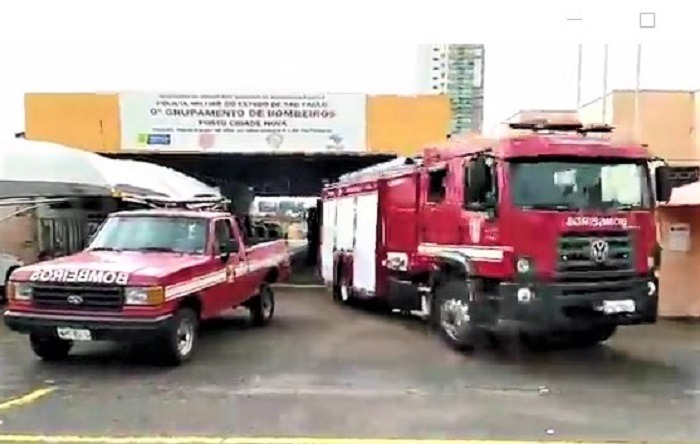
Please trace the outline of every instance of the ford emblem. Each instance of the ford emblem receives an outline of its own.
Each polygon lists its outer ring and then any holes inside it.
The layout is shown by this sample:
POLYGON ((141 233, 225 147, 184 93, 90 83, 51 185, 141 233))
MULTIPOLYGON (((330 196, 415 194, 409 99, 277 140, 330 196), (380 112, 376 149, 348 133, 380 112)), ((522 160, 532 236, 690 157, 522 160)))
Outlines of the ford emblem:
POLYGON ((81 296, 77 295, 69 295, 67 298, 67 302, 72 305, 79 305, 83 303, 85 301, 84 300, 81 296))

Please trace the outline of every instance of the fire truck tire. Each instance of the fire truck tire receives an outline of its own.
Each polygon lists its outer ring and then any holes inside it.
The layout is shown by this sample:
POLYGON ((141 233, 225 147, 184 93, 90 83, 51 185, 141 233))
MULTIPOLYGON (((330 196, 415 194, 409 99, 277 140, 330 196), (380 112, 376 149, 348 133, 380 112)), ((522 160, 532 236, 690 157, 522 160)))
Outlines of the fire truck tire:
POLYGON ((469 308, 469 291, 472 291, 469 285, 461 280, 449 279, 438 284, 435 290, 435 309, 431 314, 433 318, 433 324, 437 326, 440 335, 447 345, 458 351, 469 351, 475 347, 477 334, 476 329, 470 317, 469 308))
POLYGON ((59 361, 67 358, 73 346, 73 342, 66 340, 54 337, 36 334, 30 334, 30 344, 33 351, 38 357, 47 362, 55 361, 59 361))
POLYGON ((570 334, 569 345, 576 348, 585 348, 592 347, 602 342, 606 341, 615 334, 618 326, 613 325, 601 326, 570 334))
POLYGON ((254 326, 260 327, 268 325, 271 321, 274 315, 275 305, 275 299, 273 290, 269 285, 263 284, 260 289, 259 294, 252 299, 249 306, 251 321, 254 326))
POLYGON ((170 366, 177 366, 189 360, 194 353, 198 342, 199 320, 197 313, 192 309, 188 307, 183 307, 177 311, 173 318, 173 324, 171 328, 164 337, 160 346, 160 350, 159 363, 170 366))
POLYGON ((343 275, 341 266, 339 266, 334 276, 333 289, 333 301, 347 305, 349 305, 352 303, 352 291, 351 286, 347 279, 343 275))

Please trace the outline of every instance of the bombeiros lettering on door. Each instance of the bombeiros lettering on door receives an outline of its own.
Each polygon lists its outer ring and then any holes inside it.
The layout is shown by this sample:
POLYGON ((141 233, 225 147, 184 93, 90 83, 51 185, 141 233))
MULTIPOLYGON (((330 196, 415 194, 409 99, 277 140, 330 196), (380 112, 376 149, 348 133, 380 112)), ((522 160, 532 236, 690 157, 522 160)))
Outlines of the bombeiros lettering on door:
POLYGON ((30 275, 29 280, 35 282, 50 282, 73 283, 84 283, 124 285, 128 283, 129 273, 107 270, 73 269, 38 269, 30 275))

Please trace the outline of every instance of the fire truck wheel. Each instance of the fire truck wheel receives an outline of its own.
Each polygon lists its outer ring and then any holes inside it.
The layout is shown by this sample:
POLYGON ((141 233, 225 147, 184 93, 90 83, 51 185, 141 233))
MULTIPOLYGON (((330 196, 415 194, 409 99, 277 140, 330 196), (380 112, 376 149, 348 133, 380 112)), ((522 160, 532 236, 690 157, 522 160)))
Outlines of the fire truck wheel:
POLYGON ((347 279, 342 275, 342 269, 339 268, 335 276, 333 286, 333 300, 340 303, 348 305, 352 303, 351 287, 347 279))
POLYGON ((602 342, 606 341, 613 336, 617 329, 617 326, 613 325, 609 325, 603 326, 596 327, 580 332, 571 333, 569 339, 569 345, 578 348, 585 348, 592 347, 602 342))
POLYGON ((176 366, 190 359, 194 352, 197 344, 198 326, 198 316, 195 311, 187 307, 183 307, 173 316, 173 326, 164 338, 162 343, 160 360, 162 364, 176 366))
POLYGON ((274 293, 269 285, 265 284, 260 289, 259 293, 251 302, 250 306, 249 306, 252 324, 259 327, 268 325, 274 316, 275 302, 274 293))
POLYGON ((74 342, 54 337, 35 334, 30 334, 30 342, 33 352, 40 358, 45 361, 59 361, 68 357, 74 342))
POLYGON ((469 306, 469 297, 468 292, 471 291, 470 286, 463 281, 457 280, 447 280, 437 286, 435 290, 436 306, 437 309, 431 314, 437 318, 435 323, 443 340, 452 348, 459 351, 465 351, 473 349, 475 345, 476 332, 470 317, 469 306))

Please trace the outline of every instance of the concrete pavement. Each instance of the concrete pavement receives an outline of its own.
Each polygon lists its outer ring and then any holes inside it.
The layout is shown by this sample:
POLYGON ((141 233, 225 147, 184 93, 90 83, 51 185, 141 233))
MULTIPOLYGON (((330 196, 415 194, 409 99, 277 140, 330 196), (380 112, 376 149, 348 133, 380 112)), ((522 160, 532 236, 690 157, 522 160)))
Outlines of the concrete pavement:
POLYGON ((700 326, 669 323, 624 329, 608 344, 591 350, 537 354, 482 350, 463 356, 444 347, 419 320, 383 316, 335 305, 322 290, 279 290, 276 320, 267 329, 253 329, 237 314, 205 325, 195 361, 174 370, 156 367, 122 347, 105 344, 81 345, 68 362, 49 364, 38 361, 30 352, 26 338, 0 329, 0 442, 36 439, 37 435, 67 438, 109 436, 100 442, 117 442, 114 437, 131 435, 143 437, 131 442, 171 442, 177 437, 196 435, 211 437, 212 442, 240 442, 225 437, 297 437, 290 442, 322 443, 312 437, 521 440, 652 440, 700 442, 700 326), (142 441, 150 435, 167 435, 164 441, 142 441), (21 396, 49 387, 44 393, 27 400, 21 396), (12 398, 20 402, 2 408, 12 398))

